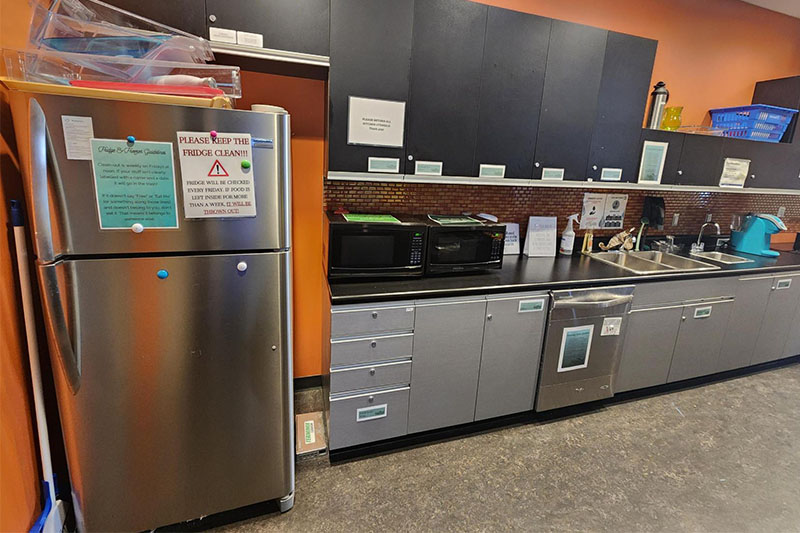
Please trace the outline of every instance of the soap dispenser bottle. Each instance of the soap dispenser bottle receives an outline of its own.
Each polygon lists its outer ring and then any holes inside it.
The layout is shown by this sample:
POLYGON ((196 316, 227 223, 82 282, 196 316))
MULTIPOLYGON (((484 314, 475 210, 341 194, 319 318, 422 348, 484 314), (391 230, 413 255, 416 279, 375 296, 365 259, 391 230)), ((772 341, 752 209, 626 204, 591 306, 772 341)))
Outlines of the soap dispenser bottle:
POLYGON ((559 252, 564 255, 572 255, 574 246, 575 234, 573 227, 573 221, 577 223, 579 215, 578 214, 574 214, 568 217, 568 224, 562 235, 559 252))

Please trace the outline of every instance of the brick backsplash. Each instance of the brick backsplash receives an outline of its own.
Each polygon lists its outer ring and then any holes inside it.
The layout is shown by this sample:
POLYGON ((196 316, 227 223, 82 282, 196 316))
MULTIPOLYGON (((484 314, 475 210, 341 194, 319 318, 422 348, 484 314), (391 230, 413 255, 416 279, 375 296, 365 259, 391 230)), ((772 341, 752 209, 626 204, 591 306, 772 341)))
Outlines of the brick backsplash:
MULTIPOLYGON (((696 234, 709 212, 727 234, 733 214, 756 212, 775 214, 782 205, 787 209, 784 220, 791 232, 800 232, 800 196, 771 194, 748 194, 721 192, 695 192, 586 189, 519 187, 472 185, 426 184, 337 181, 326 181, 324 195, 325 209, 345 208, 352 212, 414 214, 455 214, 463 212, 488 213, 498 216, 501 222, 520 222, 522 235, 526 230, 528 216, 558 216, 559 233, 566 225, 566 216, 575 213, 580 213, 584 192, 608 193, 613 191, 630 195, 625 217, 625 228, 638 226, 645 196, 659 196, 665 199, 666 213, 664 231, 650 230, 649 234, 696 234), (673 213, 681 213, 678 226, 671 226, 673 213)), ((597 232, 600 236, 613 234, 613 231, 597 232)))

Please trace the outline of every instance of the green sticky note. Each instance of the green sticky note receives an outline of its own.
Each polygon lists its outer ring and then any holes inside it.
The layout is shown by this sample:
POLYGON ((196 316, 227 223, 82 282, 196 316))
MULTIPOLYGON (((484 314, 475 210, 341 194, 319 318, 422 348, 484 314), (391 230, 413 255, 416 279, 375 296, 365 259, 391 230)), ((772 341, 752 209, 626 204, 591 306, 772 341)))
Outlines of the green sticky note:
POLYGON ((178 223, 172 143, 137 141, 131 144, 124 140, 91 139, 92 165, 94 175, 96 199, 101 229, 129 229, 135 224, 140 224, 145 228, 178 228, 178 223))
POLYGON ((342 214, 346 221, 360 223, 378 222, 389 223, 401 223, 398 219, 391 215, 385 214, 342 214))

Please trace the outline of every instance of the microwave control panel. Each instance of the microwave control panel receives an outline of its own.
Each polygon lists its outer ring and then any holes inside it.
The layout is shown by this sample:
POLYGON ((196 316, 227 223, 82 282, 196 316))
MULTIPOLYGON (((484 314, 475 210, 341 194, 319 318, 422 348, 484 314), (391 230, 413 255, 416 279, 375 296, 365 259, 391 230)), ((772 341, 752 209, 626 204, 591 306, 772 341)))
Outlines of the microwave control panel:
POLYGON ((504 233, 494 233, 491 247, 490 258, 493 261, 500 260, 504 252, 504 233))
POLYGON ((410 263, 412 265, 418 265, 422 264, 423 244, 423 232, 415 232, 412 236, 411 242, 410 263))

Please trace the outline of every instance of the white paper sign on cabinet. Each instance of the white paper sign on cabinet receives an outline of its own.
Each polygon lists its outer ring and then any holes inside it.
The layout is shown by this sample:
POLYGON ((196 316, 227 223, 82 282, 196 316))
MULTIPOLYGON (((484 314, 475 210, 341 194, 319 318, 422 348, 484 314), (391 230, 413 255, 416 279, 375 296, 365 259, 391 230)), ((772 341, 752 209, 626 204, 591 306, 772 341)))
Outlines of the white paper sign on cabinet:
POLYGON ((403 147, 405 108, 405 102, 374 99, 350 96, 348 106, 348 144, 398 148, 403 147))

